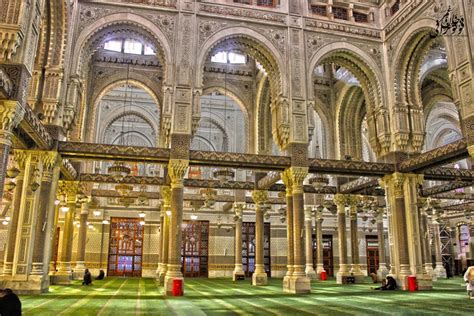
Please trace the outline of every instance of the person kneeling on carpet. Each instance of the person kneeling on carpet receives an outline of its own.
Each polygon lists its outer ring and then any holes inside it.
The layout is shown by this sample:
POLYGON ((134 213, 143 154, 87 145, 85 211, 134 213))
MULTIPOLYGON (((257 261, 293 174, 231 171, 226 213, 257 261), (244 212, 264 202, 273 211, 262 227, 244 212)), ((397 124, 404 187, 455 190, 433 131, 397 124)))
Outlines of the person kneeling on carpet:
POLYGON ((18 297, 12 290, 7 288, 8 289, 4 289, 0 290, 0 315, 5 316, 13 316, 22 315, 21 307, 21 303, 18 297))
POLYGON ((469 295, 470 299, 474 299, 474 266, 470 266, 466 271, 463 276, 464 280, 466 283, 468 295, 469 295))
POLYGON ((88 285, 92 284, 92 278, 91 274, 88 269, 85 269, 84 276, 83 280, 82 285, 88 285))
POLYGON ((101 269, 99 272, 99 275, 94 279, 99 280, 103 280, 105 276, 105 274, 104 270, 101 269))
POLYGON ((386 283, 380 287, 373 289, 376 290, 396 290, 397 286, 395 279, 391 276, 387 276, 386 279, 386 283))

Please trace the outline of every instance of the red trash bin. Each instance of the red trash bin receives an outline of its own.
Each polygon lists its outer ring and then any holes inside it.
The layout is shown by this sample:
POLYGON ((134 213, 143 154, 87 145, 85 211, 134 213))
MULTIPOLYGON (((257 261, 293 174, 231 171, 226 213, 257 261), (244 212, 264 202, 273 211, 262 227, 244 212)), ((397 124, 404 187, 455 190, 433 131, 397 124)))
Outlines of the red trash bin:
POLYGON ((179 279, 175 279, 174 281, 173 279, 172 295, 175 296, 183 296, 183 280, 179 279))
POLYGON ((417 280, 415 275, 412 275, 408 276, 408 290, 411 292, 413 292, 417 290, 418 289, 417 284, 417 280))
POLYGON ((320 274, 320 280, 323 281, 327 280, 327 275, 326 271, 321 271, 320 274))

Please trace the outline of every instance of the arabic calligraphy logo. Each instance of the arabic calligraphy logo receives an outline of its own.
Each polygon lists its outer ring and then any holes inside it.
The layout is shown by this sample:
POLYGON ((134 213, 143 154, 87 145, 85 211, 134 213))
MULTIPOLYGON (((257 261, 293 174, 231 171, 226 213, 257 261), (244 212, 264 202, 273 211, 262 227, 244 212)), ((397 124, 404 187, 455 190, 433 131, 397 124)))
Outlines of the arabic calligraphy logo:
POLYGON ((464 29, 465 24, 465 20, 463 16, 459 16, 455 14, 450 5, 443 16, 436 21, 436 27, 435 31, 430 34, 433 38, 440 35, 457 36, 461 35, 464 29))

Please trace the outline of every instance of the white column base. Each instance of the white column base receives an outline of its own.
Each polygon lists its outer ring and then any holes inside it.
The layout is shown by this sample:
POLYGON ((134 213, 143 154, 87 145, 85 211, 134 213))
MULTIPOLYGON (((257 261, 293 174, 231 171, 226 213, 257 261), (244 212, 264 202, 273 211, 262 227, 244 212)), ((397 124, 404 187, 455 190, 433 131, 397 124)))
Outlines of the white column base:
POLYGON ((317 276, 312 264, 308 263, 307 265, 306 263, 305 271, 306 277, 310 279, 311 280, 316 280, 317 278, 317 276))
POLYGON ((336 274, 336 280, 337 284, 343 284, 343 277, 349 276, 351 275, 349 271, 348 270, 348 265, 346 264, 340 264, 339 266, 339 270, 336 274))
POLYGON ((45 293, 49 291, 50 280, 49 276, 30 275, 25 279, 19 280, 14 277, 4 278, 0 281, 3 288, 9 288, 13 290, 17 294, 38 294, 45 293))
POLYGON ((169 265, 168 263, 168 269, 165 276, 164 277, 164 294, 168 296, 172 296, 173 288, 173 281, 176 280, 182 280, 182 286, 181 291, 184 296, 184 278, 180 270, 181 267, 176 265, 169 265))
POLYGON ((429 275, 431 277, 432 281, 437 281, 437 275, 434 270, 432 266, 433 265, 429 263, 425 263, 424 265, 424 269, 427 275, 429 275))
POLYGON ((397 286, 403 290, 407 290, 408 288, 407 279, 410 274, 411 276, 411 273, 409 265, 401 264, 400 266, 400 270, 398 274, 399 275, 392 275, 392 277, 394 277, 397 283, 397 286))
POLYGON ((434 270, 437 276, 437 278, 447 278, 447 274, 445 268, 443 266, 442 262, 436 262, 436 266, 434 270))

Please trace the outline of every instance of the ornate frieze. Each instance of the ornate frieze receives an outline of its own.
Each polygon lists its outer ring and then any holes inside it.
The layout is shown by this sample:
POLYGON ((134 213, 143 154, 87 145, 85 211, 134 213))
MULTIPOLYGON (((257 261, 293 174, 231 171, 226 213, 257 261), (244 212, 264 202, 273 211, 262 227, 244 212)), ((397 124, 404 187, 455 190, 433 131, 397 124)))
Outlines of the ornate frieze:
POLYGON ((439 166, 443 165, 451 161, 455 161, 463 158, 468 156, 466 140, 462 139, 462 140, 457 141, 421 154, 415 157, 403 162, 399 163, 399 169, 403 172, 410 172, 432 167, 439 166))
POLYGON ((383 163, 379 163, 371 162, 373 163, 358 161, 344 161, 340 160, 318 159, 309 159, 309 172, 314 173, 318 173, 325 172, 323 173, 346 174, 350 174, 357 175, 355 174, 370 176, 383 175, 388 174, 394 172, 395 168, 394 164, 383 163))
POLYGON ((381 32, 377 29, 358 26, 351 24, 346 24, 329 21, 324 21, 318 20, 311 18, 304 18, 304 25, 307 29, 311 30, 329 32, 339 32, 346 33, 363 37, 367 37, 375 39, 381 39, 381 32))
POLYGON ((403 8, 398 12, 397 13, 385 27, 384 30, 386 35, 388 35, 392 33, 397 27, 403 23, 408 20, 408 18, 416 14, 418 8, 424 3, 429 3, 425 0, 413 0, 411 1, 407 1, 403 8))
POLYGON ((202 13, 207 13, 226 16, 227 17, 232 17, 246 20, 251 19, 273 23, 277 24, 286 25, 287 21, 287 15, 274 12, 263 11, 254 9, 248 9, 240 7, 230 7, 226 6, 216 5, 205 3, 201 3, 199 6, 199 11, 202 13))

